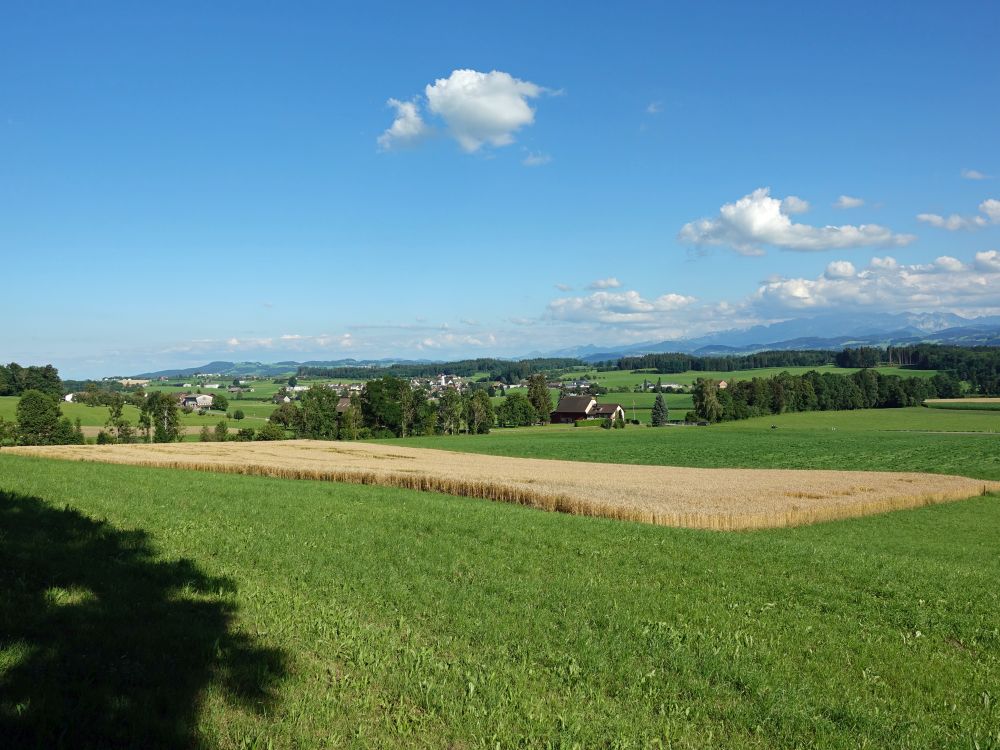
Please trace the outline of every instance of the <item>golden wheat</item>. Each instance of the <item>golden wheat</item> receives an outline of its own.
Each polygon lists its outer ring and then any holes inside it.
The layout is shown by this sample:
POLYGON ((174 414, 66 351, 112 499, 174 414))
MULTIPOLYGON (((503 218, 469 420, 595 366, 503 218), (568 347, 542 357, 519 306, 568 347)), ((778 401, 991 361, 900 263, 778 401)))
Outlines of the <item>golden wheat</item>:
POLYGON ((742 530, 797 525, 877 513, 967 498, 1000 488, 1000 483, 934 474, 843 471, 746 469, 710 469, 612 464, 504 457, 365 443, 302 441, 238 443, 185 443, 143 445, 21 447, 3 450, 25 455, 283 478, 321 480, 406 488, 513 503, 546 510, 663 525, 722 530, 742 530))

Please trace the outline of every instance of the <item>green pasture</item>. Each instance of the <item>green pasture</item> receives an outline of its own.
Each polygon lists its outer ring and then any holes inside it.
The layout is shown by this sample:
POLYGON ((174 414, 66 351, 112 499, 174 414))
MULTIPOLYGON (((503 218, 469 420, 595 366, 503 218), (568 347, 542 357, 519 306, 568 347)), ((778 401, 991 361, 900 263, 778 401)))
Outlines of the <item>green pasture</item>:
MULTIPOLYGON (((948 505, 803 528, 746 533, 700 532, 554 514, 477 500, 383 488, 21 458, 0 453, 0 732, 5 747, 707 748, 992 748, 1000 743, 996 679, 1000 664, 999 497, 982 497, 948 505)), ((970 446, 995 439, 920 436, 943 461, 928 468, 951 469, 955 451, 971 459, 970 446)), ((693 428, 688 432, 735 447, 747 433, 693 428)), ((771 465, 781 452, 739 452, 734 464, 771 465)), ((824 464, 853 467, 862 454, 834 453, 827 444, 824 464)), ((532 439, 548 453, 560 433, 540 431, 532 439)), ((604 438, 613 432, 567 429, 563 434, 604 438)), ((893 463, 899 444, 877 442, 887 448, 882 462, 893 463)), ((616 431, 625 440, 652 430, 616 431)), ((670 446, 658 431, 649 445, 670 446)), ((818 462, 807 449, 800 462, 818 462)))

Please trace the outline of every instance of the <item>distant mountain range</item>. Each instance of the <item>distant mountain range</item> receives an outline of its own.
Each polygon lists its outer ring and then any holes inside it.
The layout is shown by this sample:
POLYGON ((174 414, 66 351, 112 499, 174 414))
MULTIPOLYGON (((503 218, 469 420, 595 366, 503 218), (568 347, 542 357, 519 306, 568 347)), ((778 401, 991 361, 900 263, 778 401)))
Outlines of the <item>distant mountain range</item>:
MULTIPOLYGON (((815 316, 748 328, 723 331, 687 339, 643 342, 620 347, 585 345, 544 352, 535 351, 517 359, 540 357, 564 357, 596 362, 649 353, 678 352, 702 356, 737 355, 769 350, 842 349, 846 347, 902 345, 924 343, 1000 346, 1000 315, 969 319, 951 313, 849 314, 815 316)), ((343 359, 330 361, 285 361, 273 363, 214 361, 201 366, 142 373, 132 377, 153 379, 161 377, 179 378, 202 374, 213 374, 222 377, 256 376, 265 377, 292 374, 301 366, 322 367, 375 367, 393 364, 425 364, 440 360, 384 359, 374 360, 343 359)))
POLYGON ((744 329, 727 330, 689 339, 646 342, 620 347, 586 345, 547 352, 544 356, 575 357, 592 363, 627 356, 650 353, 679 352, 703 356, 747 354, 767 350, 842 349, 846 347, 899 345, 923 343, 1000 346, 1000 315, 969 319, 950 313, 871 314, 815 316, 744 329))
POLYGON ((182 378, 202 374, 208 374, 232 378, 243 376, 269 377, 294 374, 300 366, 319 367, 376 367, 394 364, 427 364, 434 360, 404 360, 387 358, 376 360, 343 359, 330 361, 283 361, 274 363, 217 361, 194 367, 168 369, 138 374, 130 377, 139 379, 182 378))

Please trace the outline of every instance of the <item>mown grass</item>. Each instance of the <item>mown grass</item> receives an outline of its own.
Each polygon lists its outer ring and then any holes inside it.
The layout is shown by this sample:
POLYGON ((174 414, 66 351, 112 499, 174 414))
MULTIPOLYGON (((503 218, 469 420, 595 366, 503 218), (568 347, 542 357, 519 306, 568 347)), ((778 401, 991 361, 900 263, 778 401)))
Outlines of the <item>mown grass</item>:
POLYGON ((501 455, 603 462, 703 467, 841 469, 939 472, 1000 481, 1000 413, 946 412, 915 407, 908 409, 890 409, 841 412, 814 412, 779 415, 705 427, 630 427, 624 430, 596 430, 557 426, 496 430, 487 435, 465 435, 407 438, 405 445, 501 455))
POLYGON ((972 399, 965 401, 927 401, 924 405, 929 408, 935 409, 948 410, 977 411, 1000 411, 1000 399, 993 401, 977 401, 972 399))
POLYGON ((0 557, 0 737, 94 745, 265 747, 905 747, 997 747, 1000 743, 996 682, 1000 658, 1000 557, 997 553, 1000 504, 995 497, 814 527, 742 534, 695 532, 549 514, 486 502, 411 491, 20 458, 0 454, 0 557), (53 532, 67 525, 112 539, 109 547, 79 547, 76 536, 53 532), (157 584, 130 609, 122 605, 144 580, 157 584), (110 705, 129 723, 91 715, 110 705), (125 628, 105 627, 130 611, 125 628), (162 713, 142 719, 150 700, 162 713), (72 700, 97 691, 103 700, 72 700))

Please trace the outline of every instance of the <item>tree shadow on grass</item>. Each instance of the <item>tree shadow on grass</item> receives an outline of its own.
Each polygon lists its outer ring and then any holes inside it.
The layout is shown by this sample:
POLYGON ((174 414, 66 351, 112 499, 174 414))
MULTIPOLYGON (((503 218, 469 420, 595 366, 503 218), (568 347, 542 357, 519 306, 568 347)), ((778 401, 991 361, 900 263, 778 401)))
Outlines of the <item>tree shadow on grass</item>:
POLYGON ((203 689, 213 683, 221 686, 229 699, 246 710, 264 712, 270 707, 286 661, 283 651, 256 647, 248 637, 231 632, 234 586, 231 580, 208 576, 189 561, 160 561, 145 532, 120 530, 70 509, 57 510, 42 499, 0 491, 0 747, 57 747, 188 747, 200 744, 196 727, 203 689))

